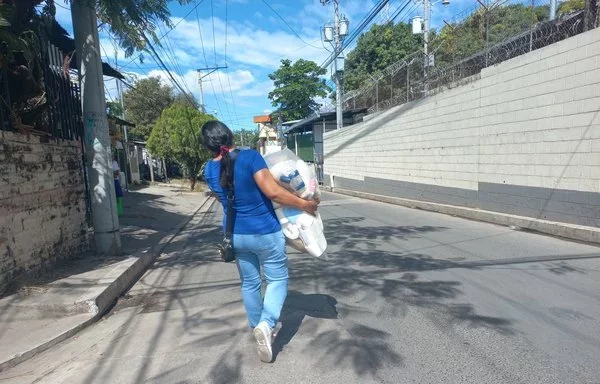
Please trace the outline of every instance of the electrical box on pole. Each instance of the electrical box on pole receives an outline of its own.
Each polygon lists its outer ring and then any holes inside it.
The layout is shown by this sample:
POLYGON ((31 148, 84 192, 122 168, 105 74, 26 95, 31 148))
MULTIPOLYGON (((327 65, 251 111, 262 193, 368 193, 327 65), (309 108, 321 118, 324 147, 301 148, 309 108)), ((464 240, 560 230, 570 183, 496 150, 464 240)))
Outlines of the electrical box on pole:
POLYGON ((336 68, 338 73, 343 72, 344 70, 345 57, 337 57, 336 60, 337 64, 336 68))
POLYGON ((343 14, 339 22, 339 34, 340 38, 344 38, 348 35, 349 25, 349 21, 343 14))
POLYGON ((334 38, 334 31, 333 26, 325 26, 323 30, 323 35, 325 43, 326 42, 333 42, 334 38))
POLYGON ((412 33, 415 34, 422 34, 423 32, 422 18, 419 16, 417 16, 412 19, 412 33))

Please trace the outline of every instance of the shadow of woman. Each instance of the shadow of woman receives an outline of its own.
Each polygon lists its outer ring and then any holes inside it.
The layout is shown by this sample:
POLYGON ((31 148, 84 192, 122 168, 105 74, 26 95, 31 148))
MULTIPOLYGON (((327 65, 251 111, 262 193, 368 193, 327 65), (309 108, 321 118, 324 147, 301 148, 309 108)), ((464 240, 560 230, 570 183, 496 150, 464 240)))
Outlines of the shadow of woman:
POLYGON ((275 338, 272 345, 273 353, 273 361, 275 361, 278 355, 297 333, 303 321, 306 316, 322 319, 335 319, 339 316, 336 308, 337 300, 331 296, 323 294, 305 294, 295 291, 289 291, 280 316, 280 321, 282 325, 275 338))

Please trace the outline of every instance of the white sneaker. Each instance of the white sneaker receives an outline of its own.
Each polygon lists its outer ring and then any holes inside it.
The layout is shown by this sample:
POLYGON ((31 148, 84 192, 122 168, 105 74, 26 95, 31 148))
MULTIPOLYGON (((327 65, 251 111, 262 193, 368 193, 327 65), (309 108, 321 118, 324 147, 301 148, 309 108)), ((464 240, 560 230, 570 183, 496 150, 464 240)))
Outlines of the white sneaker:
POLYGON ((272 340, 272 330, 268 324, 264 320, 255 327, 253 333, 255 338, 257 342, 257 352, 262 362, 270 363, 273 357, 271 344, 272 340))
POLYGON ((272 331, 272 341, 274 341, 276 339, 277 335, 281 329, 282 328, 282 324, 281 322, 277 322, 275 326, 272 331))

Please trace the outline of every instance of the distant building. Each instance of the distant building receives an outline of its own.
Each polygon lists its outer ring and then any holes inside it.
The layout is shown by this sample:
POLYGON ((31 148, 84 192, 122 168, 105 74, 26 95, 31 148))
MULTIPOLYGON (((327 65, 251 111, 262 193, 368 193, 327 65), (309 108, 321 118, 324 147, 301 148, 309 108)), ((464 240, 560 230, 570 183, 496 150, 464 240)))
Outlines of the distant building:
POLYGON ((137 162, 132 162, 130 151, 125 151, 129 146, 127 138, 127 129, 136 126, 134 124, 109 114, 107 116, 109 128, 109 134, 111 141, 111 145, 113 152, 113 156, 119 165, 121 171, 119 176, 120 178, 121 185, 128 189, 130 182, 139 181, 139 172, 137 162))
MULTIPOLYGON (((336 111, 332 112, 323 112, 298 121, 291 121, 283 124, 282 133, 284 137, 285 146, 306 162, 315 164, 318 177, 321 183, 323 180, 323 170, 324 160, 323 137, 324 133, 336 130, 336 111)), ((361 121, 367 109, 345 110, 343 116, 344 126, 348 126, 361 121)))
POLYGON ((264 155, 281 150, 282 146, 280 141, 277 129, 270 115, 261 115, 254 117, 254 123, 256 123, 258 127, 259 133, 259 140, 257 144, 257 150, 263 155, 264 155))

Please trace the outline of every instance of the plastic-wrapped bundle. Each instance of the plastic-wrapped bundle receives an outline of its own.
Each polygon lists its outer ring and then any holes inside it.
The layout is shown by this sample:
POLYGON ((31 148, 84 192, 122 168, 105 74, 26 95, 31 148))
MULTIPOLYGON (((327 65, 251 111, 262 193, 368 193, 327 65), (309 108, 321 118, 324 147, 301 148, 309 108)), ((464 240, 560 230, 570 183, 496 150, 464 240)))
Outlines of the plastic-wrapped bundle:
POLYGON ((289 149, 285 149, 265 156, 265 159, 273 175, 278 182, 287 189, 299 196, 305 199, 309 200, 315 196, 320 197, 320 192, 318 188, 318 182, 314 168, 311 167, 298 157, 289 149))
MULTIPOLYGON (((298 250, 316 257, 322 256, 327 248, 327 242, 324 236, 322 219, 318 213, 314 216, 295 208, 281 206, 274 203, 275 212, 282 226, 283 231, 289 245, 298 250)), ((284 150, 267 155, 265 159, 274 178, 285 188, 302 198, 309 200, 320 196, 316 174, 313 168, 300 159, 289 149, 284 150)))

